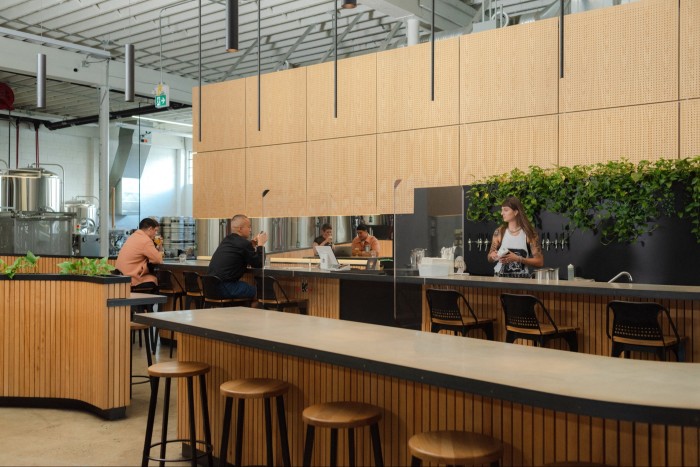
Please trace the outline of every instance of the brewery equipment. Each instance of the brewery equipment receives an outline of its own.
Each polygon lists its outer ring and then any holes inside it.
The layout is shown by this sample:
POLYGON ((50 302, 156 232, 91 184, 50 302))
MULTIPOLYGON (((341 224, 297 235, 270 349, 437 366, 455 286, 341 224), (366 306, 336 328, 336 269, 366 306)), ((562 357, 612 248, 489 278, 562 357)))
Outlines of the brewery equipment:
POLYGON ((77 221, 76 224, 77 230, 79 230, 81 234, 96 234, 99 228, 99 216, 97 207, 88 201, 79 199, 80 198, 87 198, 87 196, 79 196, 65 203, 65 212, 75 213, 77 221))
POLYGON ((71 228, 75 221, 75 213, 25 212, 0 212, 0 254, 25 254, 28 250, 39 255, 71 256, 72 251, 71 228))
POLYGON ((160 232, 163 239, 163 249, 165 257, 170 258, 175 258, 184 253, 189 257, 196 257, 196 226, 194 218, 190 217, 163 217, 160 223, 160 232))

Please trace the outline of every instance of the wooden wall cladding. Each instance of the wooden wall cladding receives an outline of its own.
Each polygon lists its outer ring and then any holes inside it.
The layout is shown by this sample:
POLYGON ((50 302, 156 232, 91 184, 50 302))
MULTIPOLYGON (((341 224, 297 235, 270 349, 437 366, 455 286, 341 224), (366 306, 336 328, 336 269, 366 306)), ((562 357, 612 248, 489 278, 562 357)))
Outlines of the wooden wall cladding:
POLYGON ((257 77, 249 77, 245 79, 246 91, 246 142, 249 147, 306 141, 306 107, 307 103, 306 86, 306 68, 299 68, 261 75, 260 131, 258 131, 258 111, 257 100, 258 96, 257 77))
POLYGON ((460 41, 460 123, 469 123, 558 113, 558 19, 550 19, 532 23, 461 36, 460 41))
POLYGON ((333 61, 307 67, 307 132, 309 141, 323 139, 372 134, 376 132, 377 105, 376 66, 376 53, 338 61, 338 95, 337 118, 334 118, 334 71, 333 61))
POLYGON ((680 37, 680 98, 683 99, 700 97, 700 3, 696 0, 681 0, 680 5, 680 26, 681 30, 680 37))
POLYGON ((692 157, 700 155, 700 99, 694 99, 680 102, 680 120, 681 124, 680 139, 680 158, 692 157))
POLYGON ((360 212, 377 213, 377 144, 375 135, 315 141, 308 142, 307 175, 308 173, 307 186, 306 211, 307 215, 355 215, 360 212))
MULTIPOLYGON (((487 434, 503 441, 504 453, 501 465, 544 465, 555 462, 593 462, 608 465, 655 465, 696 466, 700 455, 698 428, 645 424, 592 417, 500 400, 300 358, 192 336, 184 334, 179 359, 206 362, 214 369, 206 376, 214 453, 219 452, 224 401, 219 392, 219 385, 228 379, 257 377, 274 378, 291 383, 290 391, 285 396, 285 412, 288 428, 292 465, 301 465, 305 433, 301 413, 305 407, 318 403, 339 400, 361 401, 383 408, 383 418, 379 423, 384 465, 410 465, 407 441, 413 434, 433 430, 466 430, 487 434)), ((242 459, 242 465, 261 465, 265 463, 263 403, 255 402, 246 407, 242 459)), ((330 465, 330 430, 316 430, 312 465, 330 465)), ((357 465, 374 465, 368 429, 360 429, 355 434, 357 465)), ((178 438, 188 438, 188 420, 185 397, 178 397, 178 438)), ((347 437, 340 435, 338 439, 339 465, 348 465, 347 437)), ((275 466, 281 462, 279 437, 275 419, 273 422, 275 466)), ((196 412, 198 439, 202 439, 201 418, 196 412)), ((185 394, 185 382, 179 381, 178 394, 185 394)), ((230 440, 228 457, 232 459, 234 442, 230 440)))
POLYGON ((624 158, 636 163, 642 160, 657 160, 661 158, 678 158, 678 102, 667 103, 599 110, 561 115, 559 137, 559 164, 565 166, 597 163, 624 158))
POLYGON ((459 184, 459 125, 381 134, 377 136, 377 200, 378 212, 393 212, 394 183, 398 178, 403 180, 396 190, 396 213, 413 213, 413 190, 420 187, 453 186, 459 184))
POLYGON ((565 16, 564 78, 560 80, 560 112, 568 112, 674 100, 678 99, 678 2, 666 0, 645 0, 624 5, 565 16))
POLYGON ((305 215, 306 205, 306 186, 307 174, 306 169, 307 143, 296 143, 283 145, 248 148, 246 152, 246 214, 251 217, 289 217, 305 215), (264 212, 262 212, 262 191, 269 188, 269 194, 265 197, 264 212))
POLYGON ((130 405, 129 382, 129 332, 130 313, 129 306, 107 308, 107 299, 128 297, 129 283, 107 285, 76 281, 27 280, 2 280, 0 284, 0 347, 0 397, 56 398, 83 401, 105 411, 130 405))
POLYGON ((557 133, 558 115, 553 115, 461 125, 460 145, 460 185, 468 185, 485 177, 508 172, 515 168, 526 170, 533 164, 546 168, 556 165, 558 150, 557 133))
POLYGON ((237 213, 245 213, 246 203, 246 165, 245 148, 232 150, 198 153, 193 156, 193 216, 197 218, 228 218, 237 213))
POLYGON ((379 133, 459 124, 459 37, 435 42, 435 101, 431 101, 430 72, 430 44, 426 43, 394 50, 377 53, 377 128, 379 133))
POLYGON ((192 119, 193 151, 198 152, 240 148, 245 147, 245 130, 246 126, 245 115, 246 104, 245 95, 245 81, 241 79, 207 85, 202 87, 202 108, 201 143, 199 139, 199 87, 193 88, 192 103, 192 119))

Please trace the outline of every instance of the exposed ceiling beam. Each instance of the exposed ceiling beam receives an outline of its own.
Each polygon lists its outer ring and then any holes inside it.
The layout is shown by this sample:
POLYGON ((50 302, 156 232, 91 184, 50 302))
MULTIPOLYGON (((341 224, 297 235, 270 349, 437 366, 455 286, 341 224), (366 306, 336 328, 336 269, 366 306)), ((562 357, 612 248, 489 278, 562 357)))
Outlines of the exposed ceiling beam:
POLYGON ((309 25, 304 32, 299 36, 297 40, 287 51, 279 60, 276 66, 274 67, 275 71, 280 70, 287 60, 291 55, 304 40, 311 31, 313 29, 317 26, 315 25, 309 25))
MULTIPOLYGON (((358 22, 363 15, 364 12, 358 13, 360 14, 355 15, 351 23, 347 25, 343 32, 338 38, 338 44, 342 43, 345 38, 358 22)), ((334 48, 332 46, 322 57, 317 63, 324 63, 333 52, 334 48)))

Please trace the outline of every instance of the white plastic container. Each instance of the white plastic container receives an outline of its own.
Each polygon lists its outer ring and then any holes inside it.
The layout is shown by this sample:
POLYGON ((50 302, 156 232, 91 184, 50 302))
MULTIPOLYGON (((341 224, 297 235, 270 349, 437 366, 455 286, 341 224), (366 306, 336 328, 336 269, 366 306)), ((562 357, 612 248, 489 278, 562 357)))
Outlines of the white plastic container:
POLYGON ((419 276, 426 277, 447 276, 454 271, 454 260, 427 257, 423 259, 418 267, 419 271, 419 276))

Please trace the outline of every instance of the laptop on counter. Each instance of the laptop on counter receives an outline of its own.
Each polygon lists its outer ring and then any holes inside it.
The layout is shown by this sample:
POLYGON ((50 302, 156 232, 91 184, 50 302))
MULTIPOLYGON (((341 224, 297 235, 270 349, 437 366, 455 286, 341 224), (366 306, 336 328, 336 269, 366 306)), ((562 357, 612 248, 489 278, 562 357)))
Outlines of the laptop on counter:
POLYGON ((350 245, 335 245, 334 249, 334 253, 336 257, 346 258, 352 257, 352 246, 350 245))
POLYGON ((352 267, 349 265, 340 265, 334 253, 332 248, 328 246, 317 246, 316 251, 320 259, 320 269, 330 271, 349 271, 352 267))

